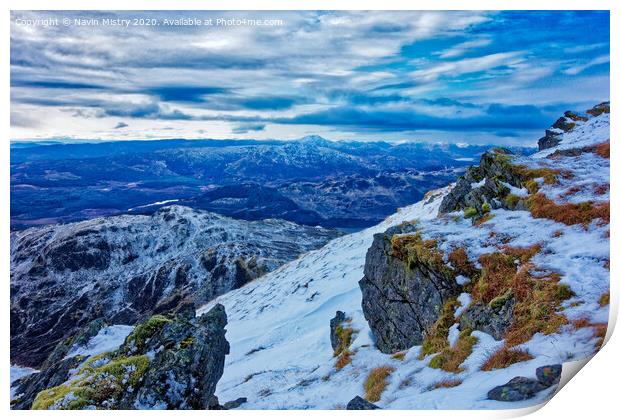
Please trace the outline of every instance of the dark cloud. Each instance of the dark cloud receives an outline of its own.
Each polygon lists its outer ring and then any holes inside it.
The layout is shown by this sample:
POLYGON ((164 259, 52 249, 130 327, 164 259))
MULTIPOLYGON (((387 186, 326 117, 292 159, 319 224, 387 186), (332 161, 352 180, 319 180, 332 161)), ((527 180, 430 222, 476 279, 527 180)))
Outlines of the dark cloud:
POLYGON ((114 128, 117 129, 119 129, 124 128, 129 126, 129 125, 123 122, 118 122, 114 128))
POLYGON ((263 124, 241 124, 233 128, 233 133, 238 134, 244 134, 250 132, 263 131, 267 125, 263 124))

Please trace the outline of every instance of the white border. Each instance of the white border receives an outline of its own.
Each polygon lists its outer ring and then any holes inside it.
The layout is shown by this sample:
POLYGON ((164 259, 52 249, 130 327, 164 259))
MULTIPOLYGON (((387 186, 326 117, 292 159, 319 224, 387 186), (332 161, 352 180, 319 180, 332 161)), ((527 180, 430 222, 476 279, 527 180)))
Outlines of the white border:
MULTIPOLYGON (((379 1, 351 0, 310 1, 298 0, 291 2, 272 0, 262 0, 259 6, 248 0, 211 0, 207 3, 194 0, 159 1, 153 0, 93 0, 89 1, 59 0, 52 2, 37 0, 3 1, 2 16, 4 42, 0 43, 3 61, 2 69, 3 117, 2 131, 4 135, 0 164, 2 181, 1 232, 1 270, 4 281, 1 290, 5 311, 1 321, 5 344, 2 348, 2 360, 8 361, 9 357, 9 199, 9 180, 10 75, 9 62, 10 40, 10 10, 195 10, 200 9, 223 10, 502 10, 611 10, 611 101, 616 103, 618 82, 618 42, 620 35, 618 21, 620 2, 608 0, 589 2, 581 0, 522 0, 518 1, 496 0, 436 0, 432 2, 416 0, 383 0, 379 1)), ((16 418, 72 418, 79 419, 113 415, 120 418, 136 417, 162 420, 171 416, 194 419, 203 417, 270 419, 309 418, 319 415, 324 418, 378 417, 386 415, 398 419, 433 419, 456 418, 460 419, 505 418, 523 415, 536 411, 529 418, 538 419, 553 418, 594 420, 610 418, 618 407, 617 380, 620 376, 619 362, 620 342, 616 337, 608 343, 579 374, 579 379, 570 381, 541 411, 534 408, 505 411, 378 411, 371 412, 307 411, 271 411, 167 412, 163 411, 151 412, 53 412, 9 411, 8 391, 0 399, 4 413, 16 418)), ((612 300, 608 337, 616 324, 619 297, 618 270, 618 246, 612 241, 611 258, 612 300)), ((616 153, 613 146, 611 169, 612 186, 611 203, 612 212, 611 237, 617 238, 616 222, 618 203, 616 188, 618 175, 616 153)), ((7 386, 9 363, 0 363, 0 370, 7 386)), ((611 116, 613 133, 620 115, 615 110, 611 116)))

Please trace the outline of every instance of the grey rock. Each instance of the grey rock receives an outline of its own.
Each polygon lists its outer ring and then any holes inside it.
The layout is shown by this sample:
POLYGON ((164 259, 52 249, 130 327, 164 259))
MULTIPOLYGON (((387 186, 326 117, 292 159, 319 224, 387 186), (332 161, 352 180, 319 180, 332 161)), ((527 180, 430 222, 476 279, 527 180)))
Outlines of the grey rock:
POLYGON ((346 318, 345 313, 341 311, 337 311, 335 317, 330 320, 330 339, 332 348, 335 352, 340 346, 341 344, 341 338, 336 331, 338 327, 344 322, 346 318))
POLYGON ((154 351, 155 355, 144 376, 144 382, 137 392, 133 406, 137 407, 146 406, 162 407, 168 409, 209 409, 216 405, 211 404, 217 383, 223 373, 225 356, 229 353, 229 344, 225 338, 225 327, 227 319, 224 307, 218 303, 213 309, 192 321, 181 318, 165 326, 160 334, 142 351, 154 351))
POLYGON ((560 379, 562 371, 562 364, 556 364, 554 365, 550 365, 538 367, 536 370, 536 376, 538 380, 543 386, 548 387, 558 383, 560 379))
POLYGON ((11 409, 22 410, 29 409, 37 395, 42 390, 60 385, 68 380, 70 371, 78 367, 84 359, 81 355, 69 358, 60 360, 50 365, 45 369, 22 378, 14 382, 12 386, 16 387, 15 395, 16 397, 11 403, 11 409))
POLYGON ((247 402, 247 398, 243 397, 241 397, 234 400, 226 402, 223 406, 226 410, 234 409, 239 407, 243 404, 247 402))
POLYGON ((384 353, 393 353, 421 344, 426 333, 438 318, 445 300, 456 297, 461 292, 461 288, 456 282, 453 275, 447 276, 445 270, 440 271, 435 267, 428 266, 421 263, 410 266, 405 262, 391 255, 391 239, 394 234, 414 232, 416 227, 407 224, 388 229, 385 233, 375 234, 372 245, 367 252, 363 277, 359 284, 362 291, 362 309, 374 336, 377 347, 384 353))
POLYGON ((489 334, 497 340, 501 340, 512 323, 512 315, 515 302, 512 297, 497 305, 485 305, 481 303, 473 305, 464 311, 459 320, 461 330, 469 329, 482 331, 489 334))
POLYGON ((493 400, 509 402, 525 400, 533 397, 537 393, 545 388, 537 380, 523 377, 515 377, 505 384, 494 388, 488 392, 488 398, 493 400))
POLYGON ((488 398, 499 401, 518 401, 528 399, 534 396, 540 391, 551 387, 559 382, 562 370, 562 364, 540 366, 536 370, 536 379, 521 377, 516 377, 512 379, 506 384, 495 387, 488 392, 488 398))
POLYGON ((373 410, 380 409, 380 407, 376 406, 377 405, 371 403, 359 396, 357 396, 350 401, 349 401, 346 407, 347 410, 373 410))

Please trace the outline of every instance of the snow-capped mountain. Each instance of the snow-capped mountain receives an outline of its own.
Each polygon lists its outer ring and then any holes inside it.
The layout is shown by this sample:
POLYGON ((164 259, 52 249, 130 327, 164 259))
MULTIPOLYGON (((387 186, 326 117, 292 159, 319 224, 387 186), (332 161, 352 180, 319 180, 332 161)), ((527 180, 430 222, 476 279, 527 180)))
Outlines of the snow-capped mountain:
POLYGON ((150 313, 173 309, 187 301, 200 305, 269 271, 309 250, 317 248, 338 235, 333 231, 317 227, 300 226, 290 222, 272 219, 254 222, 235 220, 215 214, 179 206, 168 206, 151 215, 129 215, 95 219, 82 222, 33 228, 11 234, 11 357, 13 362, 35 367, 41 363, 58 342, 74 334, 80 327, 97 318, 120 324, 133 324, 150 313))

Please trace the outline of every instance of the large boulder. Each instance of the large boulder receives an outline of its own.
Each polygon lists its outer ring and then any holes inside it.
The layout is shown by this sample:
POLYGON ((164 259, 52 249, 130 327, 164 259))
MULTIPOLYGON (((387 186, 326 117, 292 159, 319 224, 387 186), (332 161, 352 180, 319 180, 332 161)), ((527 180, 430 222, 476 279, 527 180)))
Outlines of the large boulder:
POLYGON ((427 332, 438 318, 445 302, 456 297, 461 291, 461 287, 456 283, 454 273, 445 264, 421 255, 414 255, 404 258, 393 250, 392 239, 395 235, 411 234, 415 232, 415 225, 405 224, 375 235, 372 245, 367 252, 363 278, 359 282, 362 292, 362 309, 374 336, 377 347, 384 353, 393 353, 421 344, 427 332))

